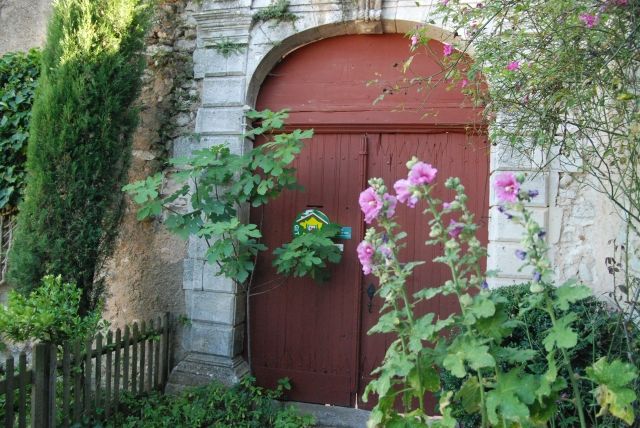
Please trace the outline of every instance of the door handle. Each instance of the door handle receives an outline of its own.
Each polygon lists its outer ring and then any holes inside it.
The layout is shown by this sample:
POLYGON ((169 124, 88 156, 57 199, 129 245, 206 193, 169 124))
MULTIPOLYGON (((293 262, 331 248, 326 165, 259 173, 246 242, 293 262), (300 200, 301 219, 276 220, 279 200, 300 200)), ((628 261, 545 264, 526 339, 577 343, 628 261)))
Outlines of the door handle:
POLYGON ((368 307, 368 313, 372 313, 372 301, 376 291, 376 289, 373 283, 370 283, 366 291, 367 292, 368 300, 367 309, 368 307))

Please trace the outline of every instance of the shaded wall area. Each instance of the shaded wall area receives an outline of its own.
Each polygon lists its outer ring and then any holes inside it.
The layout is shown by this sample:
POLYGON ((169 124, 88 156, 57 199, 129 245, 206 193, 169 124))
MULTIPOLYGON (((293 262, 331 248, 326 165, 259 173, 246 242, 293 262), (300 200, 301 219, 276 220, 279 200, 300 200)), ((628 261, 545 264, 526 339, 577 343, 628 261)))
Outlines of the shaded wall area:
POLYGON ((31 48, 40 47, 44 44, 45 40, 47 23, 51 10, 51 5, 54 0, 0 0, 0 55, 13 51, 25 51, 31 48))

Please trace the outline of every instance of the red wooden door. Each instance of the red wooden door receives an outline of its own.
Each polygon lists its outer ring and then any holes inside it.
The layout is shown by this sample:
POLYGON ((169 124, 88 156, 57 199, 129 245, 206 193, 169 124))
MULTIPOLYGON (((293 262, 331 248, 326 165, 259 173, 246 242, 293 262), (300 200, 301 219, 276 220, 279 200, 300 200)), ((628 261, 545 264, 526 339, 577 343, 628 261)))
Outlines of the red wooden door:
POLYGON ((253 211, 254 220, 263 224, 264 243, 272 250, 291 240, 293 222, 297 214, 309 208, 318 208, 338 224, 352 226, 354 239, 344 241, 343 261, 331 268, 332 280, 320 285, 309 279, 289 279, 283 284, 271 266, 272 258, 267 254, 260 257, 253 292, 258 294, 251 298, 251 335, 254 372, 260 383, 273 386, 279 378, 290 377, 293 387, 290 398, 295 400, 348 406, 352 404, 356 385, 358 330, 359 266, 355 250, 362 232, 362 223, 357 198, 365 180, 362 151, 363 135, 353 134, 317 134, 305 147, 295 164, 298 171, 298 181, 306 190, 286 193, 260 211, 253 211))
MULTIPOLYGON (((318 208, 339 224, 352 227, 352 239, 344 241, 343 261, 332 268, 332 281, 319 285, 310 280, 292 279, 282 283, 274 273, 268 251, 260 255, 251 301, 249 328, 251 337, 253 368, 259 384, 272 387, 280 377, 290 377, 293 387, 288 399, 348 406, 359 404, 357 398, 370 379, 370 371, 378 365, 386 350, 388 337, 365 335, 377 318, 380 304, 376 296, 369 314, 366 287, 375 280, 363 276, 354 250, 364 235, 365 227, 357 200, 369 177, 383 177, 391 188, 394 181, 407 175, 405 163, 414 155, 436 166, 442 179, 454 174, 464 179, 476 217, 485 220, 481 235, 486 240, 486 215, 488 211, 488 154, 485 137, 467 137, 464 127, 477 118, 478 110, 469 105, 459 91, 440 87, 425 101, 423 92, 414 87, 393 95, 374 105, 373 101, 380 93, 380 87, 365 85, 372 79, 393 82, 401 77, 399 65, 408 57, 408 40, 399 34, 335 36, 306 46, 287 55, 264 81, 257 102, 257 109, 291 109, 290 127, 316 128, 316 133, 296 162, 299 182, 306 188, 305 192, 288 192, 262 210, 252 211, 252 221, 262 225, 264 240, 270 251, 291 240, 292 224, 297 214, 309 208, 318 208)), ((420 211, 400 207, 398 211, 402 222, 411 234, 404 256, 408 259, 432 260, 438 249, 423 247, 427 232, 426 221, 418 215, 420 211)), ((411 289, 439 284, 447 277, 442 267, 427 264, 419 269, 410 285, 411 289)), ((437 74, 440 67, 433 54, 419 53, 413 60, 414 69, 424 75, 437 74)), ((442 298, 420 308, 446 317, 454 308, 451 301, 442 298)), ((442 52, 442 44, 432 40, 430 52, 442 52)), ((440 184, 439 197, 446 197, 440 184)))
MULTIPOLYGON (((454 193, 444 188, 444 180, 451 176, 460 177, 468 193, 473 196, 469 201, 470 206, 481 226, 479 238, 485 245, 487 240, 488 172, 488 150, 485 136, 470 136, 461 129, 444 132, 435 130, 431 132, 385 134, 369 144, 367 159, 367 176, 372 177, 382 177, 390 189, 396 180, 407 177, 406 162, 414 156, 438 168, 438 181, 433 195, 444 201, 451 200, 454 193)), ((405 261, 423 261, 428 262, 416 268, 407 285, 411 295, 422 288, 439 286, 451 277, 445 265, 430 262, 442 253, 442 248, 423 245, 429 238, 428 216, 422 214, 424 206, 420 205, 412 209, 399 204, 397 211, 399 223, 409 236, 407 244, 399 256, 405 261)), ((395 337, 380 334, 368 335, 368 331, 377 321, 382 301, 378 296, 374 297, 369 311, 369 298, 365 290, 372 284, 377 289, 377 280, 372 276, 365 276, 362 281, 359 371, 359 398, 372 378, 371 372, 380 365, 387 348, 395 337)), ((417 312, 421 315, 431 311, 443 318, 458 310, 454 296, 439 297, 418 305, 417 312)), ((374 397, 366 403, 359 402, 360 407, 371 408, 375 401, 374 397)), ((432 399, 427 408, 433 410, 435 403, 432 399)))

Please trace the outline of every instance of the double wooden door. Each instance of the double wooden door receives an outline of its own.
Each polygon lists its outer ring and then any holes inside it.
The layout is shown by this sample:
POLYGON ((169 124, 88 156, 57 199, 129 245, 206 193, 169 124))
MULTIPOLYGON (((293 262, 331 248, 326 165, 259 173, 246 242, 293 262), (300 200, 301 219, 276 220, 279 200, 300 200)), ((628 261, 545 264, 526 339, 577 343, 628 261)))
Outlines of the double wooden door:
MULTIPOLYGON (((365 131, 345 133, 318 132, 307 144, 295 163, 299 181, 305 191, 287 192, 264 208, 253 212, 253 222, 262 222, 263 240, 270 250, 260 257, 252 291, 249 322, 253 369, 259 384, 272 387, 279 378, 289 377, 293 387, 288 396, 290 400, 345 406, 370 407, 372 403, 361 403, 359 399, 365 386, 372 378, 370 372, 380 364, 392 337, 381 335, 368 335, 367 331, 376 323, 381 302, 379 297, 370 298, 367 291, 379 288, 375 277, 363 275, 356 254, 356 247, 364 235, 366 228, 358 203, 358 195, 366 186, 369 178, 382 177, 390 189, 395 181, 407 175, 406 162, 414 155, 439 169, 436 195, 445 201, 452 196, 443 186, 444 178, 451 176, 459 176, 466 187, 471 207, 482 226, 479 238, 486 243, 488 206, 488 151, 485 135, 468 135, 463 129, 425 129, 411 133, 365 131), (344 246, 342 262, 331 267, 331 280, 320 285, 309 279, 282 279, 274 272, 270 252, 292 239, 292 224, 297 214, 309 208, 316 208, 328 215, 331 221, 352 228, 352 239, 340 241, 344 246)), ((423 260, 428 263, 418 268, 408 285, 411 291, 439 285, 447 279, 447 270, 431 261, 442 249, 424 246, 428 233, 428 218, 422 215, 420 207, 413 209, 398 205, 399 221, 410 236, 401 256, 406 260, 423 260)), ((443 318, 456 309, 454 300, 439 298, 421 306, 420 312, 434 312, 443 318)))

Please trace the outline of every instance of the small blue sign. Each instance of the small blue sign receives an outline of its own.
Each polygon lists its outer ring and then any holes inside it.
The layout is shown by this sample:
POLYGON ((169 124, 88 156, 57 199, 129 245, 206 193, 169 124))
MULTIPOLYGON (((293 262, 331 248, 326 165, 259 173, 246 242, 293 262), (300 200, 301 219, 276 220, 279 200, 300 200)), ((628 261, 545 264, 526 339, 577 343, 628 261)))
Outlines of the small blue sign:
POLYGON ((339 234, 338 233, 337 238, 344 239, 352 239, 352 229, 351 227, 341 226, 341 228, 339 234))

